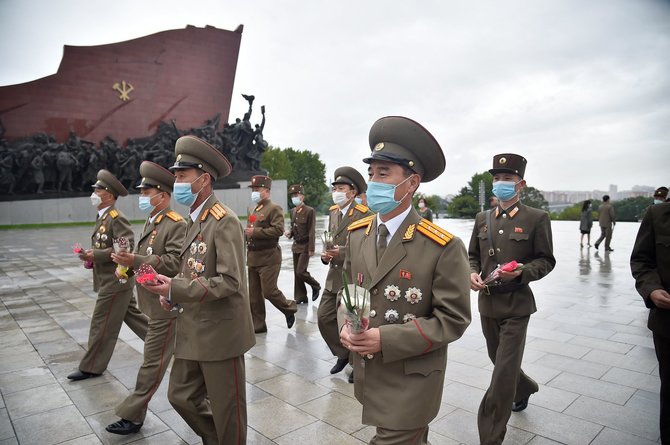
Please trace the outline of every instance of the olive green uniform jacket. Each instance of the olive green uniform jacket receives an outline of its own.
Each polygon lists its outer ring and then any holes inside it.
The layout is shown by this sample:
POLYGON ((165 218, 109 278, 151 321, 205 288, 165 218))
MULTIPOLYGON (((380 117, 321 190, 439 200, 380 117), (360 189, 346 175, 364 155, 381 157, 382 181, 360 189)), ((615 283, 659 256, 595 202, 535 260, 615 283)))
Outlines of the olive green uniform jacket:
POLYGON ((448 344, 460 338, 471 321, 469 271, 466 251, 461 240, 419 216, 413 208, 390 240, 379 265, 376 258, 377 216, 371 216, 358 221, 349 226, 350 232, 344 267, 349 277, 357 281, 361 280, 370 291, 370 328, 380 328, 382 351, 369 358, 356 355, 353 360, 355 379, 355 396, 363 405, 362 423, 395 430, 406 430, 424 427, 436 416, 440 408, 446 368, 448 344))

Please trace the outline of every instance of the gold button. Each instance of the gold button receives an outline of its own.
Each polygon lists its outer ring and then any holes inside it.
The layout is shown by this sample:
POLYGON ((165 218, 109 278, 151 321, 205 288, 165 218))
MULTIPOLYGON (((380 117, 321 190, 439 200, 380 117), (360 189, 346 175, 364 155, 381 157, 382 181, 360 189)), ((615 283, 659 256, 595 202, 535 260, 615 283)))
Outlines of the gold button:
POLYGON ((507 218, 507 214, 505 213, 503 213, 502 217, 505 218, 507 218))
POLYGON ((374 318, 376 316, 376 312, 373 308, 373 310, 371 310, 369 315, 370 315, 371 318, 374 318))

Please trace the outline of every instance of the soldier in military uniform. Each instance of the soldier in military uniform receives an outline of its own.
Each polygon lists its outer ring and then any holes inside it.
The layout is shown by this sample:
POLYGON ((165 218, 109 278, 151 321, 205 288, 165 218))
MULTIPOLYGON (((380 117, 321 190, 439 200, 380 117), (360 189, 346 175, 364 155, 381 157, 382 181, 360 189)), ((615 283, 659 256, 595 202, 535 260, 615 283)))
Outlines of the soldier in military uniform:
MULTIPOLYGON (((170 172, 159 165, 145 160, 140 166, 141 183, 138 187, 140 191, 139 205, 141 210, 149 213, 134 253, 129 252, 113 253, 112 258, 115 262, 132 268, 136 271, 142 264, 147 264, 163 275, 174 276, 179 272, 181 250, 186 230, 186 221, 176 212, 169 207, 175 176, 170 172)), ((144 359, 138 373, 134 390, 121 404, 117 406, 115 412, 122 419, 107 426, 106 431, 124 435, 138 432, 144 421, 149 401, 159 386, 174 352, 176 311, 166 311, 161 308, 158 297, 137 284, 137 293, 140 310, 150 318, 144 345, 144 359)))
POLYGON ((134 243, 133 231, 127 219, 115 206, 118 196, 128 196, 127 190, 109 171, 102 169, 97 173, 97 182, 93 185, 94 191, 91 196, 92 205, 97 208, 98 213, 91 241, 93 247, 78 254, 81 261, 93 261, 93 288, 98 294, 89 332, 88 349, 76 372, 69 374, 67 378, 74 381, 97 377, 106 369, 113 353, 121 326, 124 321, 143 341, 147 333, 148 319, 138 309, 133 294, 134 281, 132 276, 122 281, 115 273, 117 265, 112 259, 113 241, 118 238, 126 237, 132 250, 134 243))
POLYGON ((361 282, 370 292, 369 328, 360 334, 353 334, 343 321, 341 303, 338 318, 342 327, 340 335, 342 344, 354 353, 355 396, 363 405, 362 423, 378 427, 370 444, 427 444, 428 425, 439 411, 445 376, 448 344, 461 337, 471 320, 467 255, 463 242, 438 226, 419 217, 412 205, 412 198, 421 182, 428 182, 436 178, 445 170, 445 159, 439 144, 428 131, 415 121, 402 117, 393 116, 380 119, 370 129, 369 142, 373 153, 363 161, 369 163, 368 204, 378 214, 358 220, 349 226, 349 239, 346 249, 345 269, 351 282, 361 282))
POLYGON ((175 171, 174 196, 177 202, 190 207, 187 232, 180 254, 180 274, 173 278, 159 274, 157 285, 143 284, 150 292, 161 295, 161 303, 168 309, 176 308, 177 313, 175 350, 168 391, 168 398, 173 407, 202 439, 204 445, 217 444, 246 444, 247 423, 244 355, 255 343, 249 306, 244 260, 244 241, 243 228, 236 214, 215 197, 212 186, 215 180, 229 174, 232 168, 226 158, 214 147, 194 136, 183 136, 177 140, 175 148, 176 160, 171 169, 175 171))
POLYGON ((498 207, 477 214, 469 246, 471 288, 479 293, 478 301, 483 333, 486 339, 488 354, 494 366, 491 382, 480 405, 478 416, 478 425, 481 444, 502 444, 506 431, 506 425, 512 411, 521 411, 527 407, 530 395, 539 390, 538 384, 521 370, 527 328, 531 314, 537 310, 533 294, 528 284, 547 275, 555 266, 550 219, 547 212, 523 205, 519 200, 519 193, 526 184, 524 178, 526 159, 516 154, 504 153, 493 157, 493 168, 489 171, 493 176, 493 192, 499 200, 498 207), (500 272, 499 279, 487 286, 483 282, 497 266, 513 261, 523 264, 521 268, 510 272, 500 272))
POLYGON ((605 250, 609 252, 613 251, 611 244, 613 229, 616 223, 616 221, 614 209, 610 201, 610 196, 605 194, 602 198, 603 202, 598 209, 599 215, 599 223, 601 230, 601 234, 594 244, 594 248, 598 249, 600 244, 604 240, 605 242, 605 250))
POLYGON ((324 292, 317 313, 319 330, 324 340, 337 360, 330 371, 333 375, 343 370, 349 360, 349 352, 340 342, 337 320, 337 294, 342 286, 342 268, 348 233, 347 228, 352 222, 373 214, 366 205, 355 203, 355 197, 365 193, 367 186, 362 175, 352 167, 345 166, 336 169, 332 186, 332 198, 335 204, 329 208, 329 214, 328 231, 332 240, 332 244, 324 247, 324 251, 321 255, 322 262, 329 265, 324 292))
POLYGON ((647 211, 641 223, 635 242, 630 261, 631 270, 636 283, 636 288, 644 300, 646 307, 649 308, 648 327, 652 332, 656 354, 659 364, 658 370, 661 383, 660 388, 660 426, 661 444, 670 445, 670 203, 666 202, 652 205, 647 211))
POLYGON ((252 190, 252 200, 255 204, 255 208, 249 216, 248 225, 245 229, 248 250, 247 257, 250 304, 255 333, 267 332, 265 303, 265 299, 269 300, 273 305, 285 315, 288 328, 293 327, 297 305, 294 300, 287 300, 277 285, 282 260, 281 251, 278 241, 284 230, 284 217, 282 207, 272 202, 270 198, 271 183, 272 179, 266 176, 258 175, 252 177, 250 186, 252 190))
POLYGON ((321 287, 317 280, 311 276, 307 269, 308 268, 309 258, 313 256, 315 251, 315 235, 316 213, 313 208, 304 204, 304 186, 297 184, 289 187, 289 192, 292 202, 295 207, 291 210, 291 227, 284 235, 293 240, 292 249, 293 256, 294 276, 294 300, 299 304, 308 302, 305 283, 309 284, 312 290, 312 300, 314 301, 318 298, 321 287))

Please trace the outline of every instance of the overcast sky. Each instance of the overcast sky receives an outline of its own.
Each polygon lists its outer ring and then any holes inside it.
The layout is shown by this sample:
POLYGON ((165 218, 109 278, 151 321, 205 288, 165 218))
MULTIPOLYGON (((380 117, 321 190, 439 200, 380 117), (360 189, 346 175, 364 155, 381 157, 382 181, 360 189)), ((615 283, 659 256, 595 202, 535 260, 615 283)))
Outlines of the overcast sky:
POLYGON ((368 131, 374 120, 387 115, 403 115, 421 122, 440 142, 448 164, 442 177, 421 186, 420 191, 431 194, 457 193, 475 173, 489 169, 493 154, 513 151, 528 158, 527 183, 542 190, 607 190, 611 183, 626 191, 635 185, 670 185, 670 1, 635 0, 401 1, 397 0, 279 1, 185 1, 0 0, 0 85, 20 83, 56 73, 65 44, 86 46, 122 41, 169 29, 209 25, 230 30, 244 24, 230 120, 243 115, 247 105, 239 93, 253 94, 267 109, 266 140, 274 146, 310 150, 320 154, 330 176, 339 165, 352 165, 364 173, 367 167, 359 160, 369 154, 368 131))

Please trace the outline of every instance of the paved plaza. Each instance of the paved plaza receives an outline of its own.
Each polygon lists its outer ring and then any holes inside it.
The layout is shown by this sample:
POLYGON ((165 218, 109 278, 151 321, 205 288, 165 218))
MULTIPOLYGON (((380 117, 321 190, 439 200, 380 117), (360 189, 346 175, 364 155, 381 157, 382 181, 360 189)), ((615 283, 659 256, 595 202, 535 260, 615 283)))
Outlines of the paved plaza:
MULTIPOLYGON (((556 269, 542 281, 532 284, 539 310, 531 317, 523 370, 540 383, 540 392, 532 396, 527 410, 511 415, 505 444, 573 444, 626 445, 659 443, 658 412, 658 370, 650 332, 646 327, 647 311, 635 289, 628 265, 638 223, 618 223, 615 228, 611 253, 578 247, 578 222, 553 222, 556 269)), ((93 291, 91 272, 83 268, 70 249, 74 242, 88 245, 91 227, 76 227, 33 230, 3 230, 0 238, 0 444, 196 444, 201 442, 173 409, 166 398, 168 375, 149 405, 149 412, 141 432, 132 436, 115 436, 103 429, 117 419, 113 408, 132 391, 141 361, 142 342, 124 325, 109 367, 102 377, 71 383, 65 376, 75 370, 83 355, 96 295, 93 291)), ((368 443, 375 429, 361 424, 361 407, 353 396, 353 385, 347 383, 347 371, 333 376, 328 373, 335 362, 317 329, 317 302, 299 306, 296 325, 288 331, 283 315, 268 304, 268 333, 256 336, 256 344, 246 355, 248 444, 324 444, 343 445, 368 443)), ((492 372, 478 317, 476 295, 472 294, 473 321, 463 337, 449 346, 447 371, 441 411, 431 425, 429 439, 433 445, 478 444, 476 413, 492 372)), ((292 298, 293 282, 289 240, 281 239, 284 260, 279 284, 288 298, 292 298)), ((437 220, 440 225, 469 242, 473 220, 437 220)), ((323 284, 327 270, 315 255, 309 269, 323 284)), ((318 227, 322 230, 325 218, 319 218, 318 227)), ((389 391, 405 391, 401 386, 389 391)))

